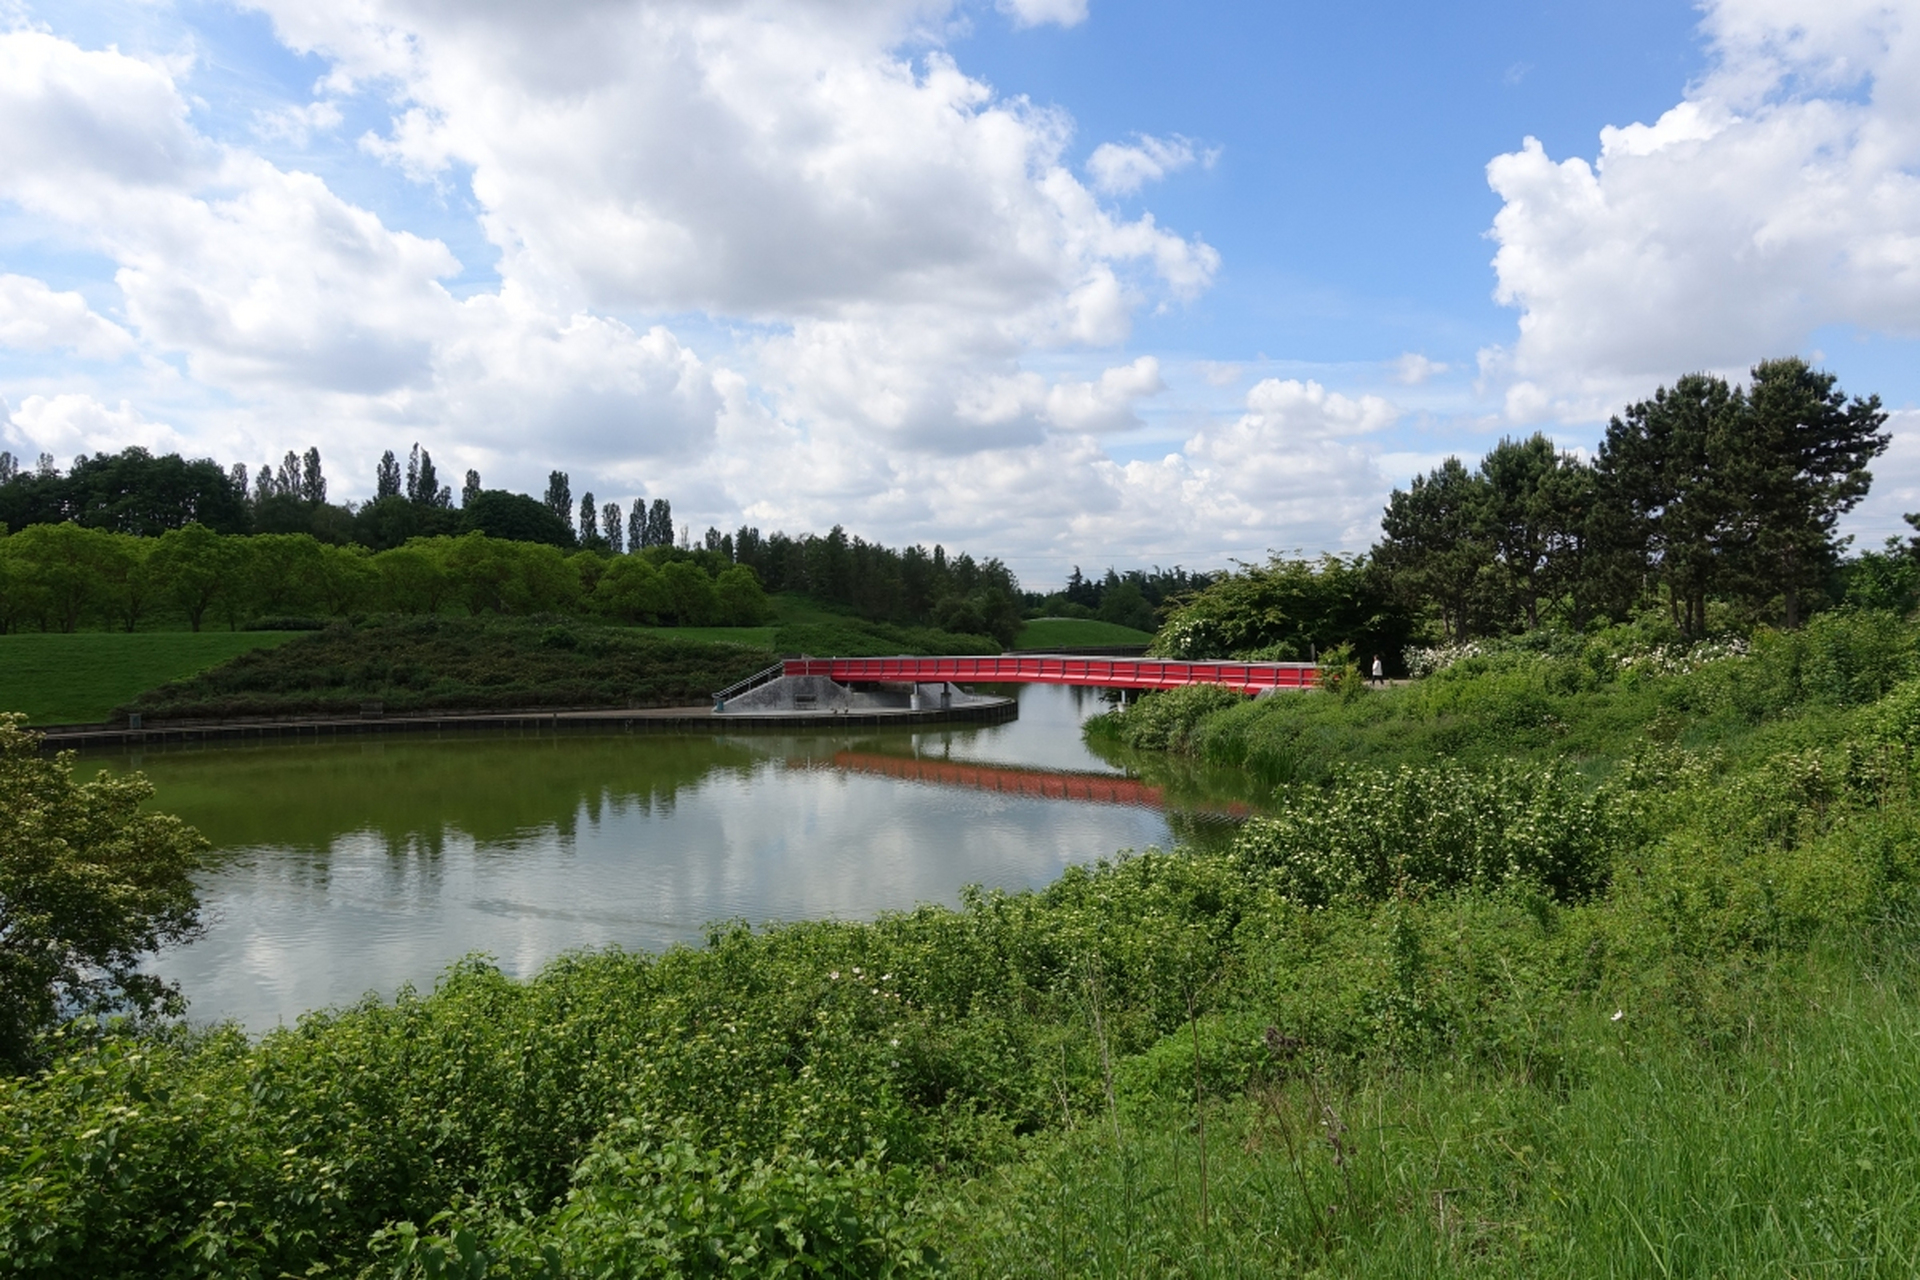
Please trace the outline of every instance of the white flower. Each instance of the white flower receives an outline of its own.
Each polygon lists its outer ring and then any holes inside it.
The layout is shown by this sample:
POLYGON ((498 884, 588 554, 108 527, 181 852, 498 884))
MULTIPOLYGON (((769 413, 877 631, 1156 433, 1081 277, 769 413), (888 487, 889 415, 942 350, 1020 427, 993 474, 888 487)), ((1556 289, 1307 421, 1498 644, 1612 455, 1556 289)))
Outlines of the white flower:
POLYGON ((1617 1023, 1624 1018, 1624 1014, 1623 1010, 1616 1009, 1615 1013, 1612 1016, 1610 1020, 1617 1023))

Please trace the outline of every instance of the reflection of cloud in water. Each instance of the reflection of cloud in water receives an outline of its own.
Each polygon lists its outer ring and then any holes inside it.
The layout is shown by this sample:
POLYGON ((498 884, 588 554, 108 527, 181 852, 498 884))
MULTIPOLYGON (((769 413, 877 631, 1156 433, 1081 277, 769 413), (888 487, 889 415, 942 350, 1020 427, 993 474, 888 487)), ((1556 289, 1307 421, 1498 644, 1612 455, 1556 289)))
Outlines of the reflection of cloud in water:
MULTIPOLYGON (((1015 889, 1047 883, 1067 865, 1170 840, 1167 820, 1152 809, 911 784, 886 776, 783 766, 792 739, 742 757, 712 743, 644 744, 616 737, 595 750, 569 744, 547 762, 561 767, 544 822, 531 822, 527 797, 486 796, 479 820, 436 797, 453 794, 446 770, 464 758, 487 764, 484 784, 497 787, 511 771, 456 743, 387 756, 434 793, 403 825, 334 813, 335 832, 319 850, 278 850, 259 842, 206 879, 206 898, 221 918, 201 943, 161 956, 160 971, 181 979, 198 1017, 236 1016, 257 1029, 374 990, 389 994, 406 980, 425 986, 452 960, 473 950, 493 954, 509 972, 530 973, 562 950, 613 944, 647 950, 700 939, 708 921, 861 918, 926 901, 953 903, 968 882, 1015 889), (660 748, 681 757, 665 796, 626 761, 660 748)), ((1022 701, 1043 766, 1058 766, 1068 736, 1077 744, 1078 709, 1056 689, 1022 701)), ((844 741, 815 743, 806 753, 827 761, 844 741)), ((1082 746, 1072 764, 1085 773, 1103 768, 1082 746)), ((998 750, 1013 754, 1022 740, 1009 735, 998 750)), ((335 801, 345 806, 357 792, 342 788, 335 801)))

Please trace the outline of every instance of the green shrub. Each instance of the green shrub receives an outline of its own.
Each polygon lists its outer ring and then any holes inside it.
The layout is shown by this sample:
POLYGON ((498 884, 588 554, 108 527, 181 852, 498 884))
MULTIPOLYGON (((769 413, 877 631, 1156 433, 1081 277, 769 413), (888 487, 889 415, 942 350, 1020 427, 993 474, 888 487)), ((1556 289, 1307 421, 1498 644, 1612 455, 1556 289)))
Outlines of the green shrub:
POLYGON ((1397 892, 1497 889, 1531 883, 1562 899, 1573 900, 1593 892, 1603 880, 1611 831, 1603 802, 1564 768, 1506 765, 1482 772, 1446 765, 1417 769, 1342 771, 1327 790, 1293 790, 1275 816, 1252 818, 1234 845, 1234 855, 1261 871, 1284 898, 1308 907, 1343 899, 1381 900, 1397 892))

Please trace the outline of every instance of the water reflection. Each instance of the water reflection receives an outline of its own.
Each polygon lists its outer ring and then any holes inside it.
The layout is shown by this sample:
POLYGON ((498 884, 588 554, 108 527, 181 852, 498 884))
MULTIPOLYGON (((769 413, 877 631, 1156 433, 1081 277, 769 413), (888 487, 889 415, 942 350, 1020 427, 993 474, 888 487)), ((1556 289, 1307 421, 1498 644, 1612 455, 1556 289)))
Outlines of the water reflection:
POLYGON ((198 944, 162 956, 159 970, 182 981, 198 1018, 236 1017, 257 1030, 316 1007, 432 981, 450 960, 475 949, 524 974, 566 949, 607 944, 650 949, 700 938, 708 921, 863 917, 922 901, 953 902, 965 883, 1017 888, 1046 883, 1067 866, 1128 849, 1217 836, 1239 796, 1196 795, 1158 779, 1141 779, 1082 745, 1079 723, 1105 706, 1097 692, 1035 686, 1020 689, 1021 718, 1004 725, 922 732, 789 736, 600 735, 411 737, 152 751, 101 762, 144 768, 158 787, 157 803, 200 827, 226 858, 203 882, 214 925, 198 944))

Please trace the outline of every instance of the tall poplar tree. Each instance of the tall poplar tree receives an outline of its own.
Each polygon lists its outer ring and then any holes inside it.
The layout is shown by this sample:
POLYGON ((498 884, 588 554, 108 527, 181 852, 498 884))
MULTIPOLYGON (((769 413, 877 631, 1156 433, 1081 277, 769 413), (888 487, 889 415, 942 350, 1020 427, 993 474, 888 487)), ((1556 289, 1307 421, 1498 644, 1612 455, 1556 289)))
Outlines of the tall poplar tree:
POLYGON ((556 470, 550 473, 544 497, 545 505, 571 530, 573 521, 573 514, 570 485, 568 473, 556 470))
POLYGON ((376 471, 375 500, 399 496, 402 488, 402 477, 400 468, 395 455, 391 449, 383 452, 376 471))

